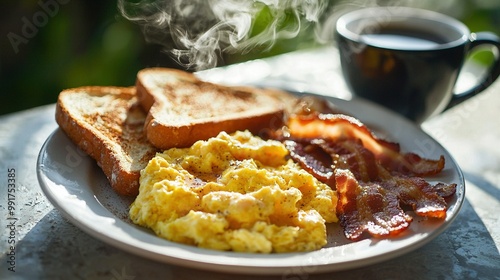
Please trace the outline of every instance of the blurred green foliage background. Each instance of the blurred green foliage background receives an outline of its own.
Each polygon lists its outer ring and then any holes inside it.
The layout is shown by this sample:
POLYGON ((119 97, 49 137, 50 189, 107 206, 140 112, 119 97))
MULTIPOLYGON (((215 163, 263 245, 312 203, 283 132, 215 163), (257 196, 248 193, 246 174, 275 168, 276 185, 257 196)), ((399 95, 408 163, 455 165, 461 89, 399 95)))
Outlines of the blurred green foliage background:
MULTIPOLYGON (((116 1, 106 1, 90 0, 85 1, 67 0, 10 0, 0 2, 0 39, 0 115, 55 102, 60 91, 66 88, 89 85, 105 85, 126 86, 133 85, 137 71, 146 67, 159 66, 181 68, 160 46, 146 43, 139 27, 123 18, 118 12, 116 1)), ((409 6, 413 5, 444 12, 461 20, 473 31, 490 31, 500 34, 500 0, 444 0, 440 1, 422 0, 403 0, 396 3, 409 6)), ((244 55, 234 54, 224 56, 224 62, 220 65, 235 63, 266 56, 271 56, 299 49, 317 46, 312 37, 312 32, 305 30, 296 39, 278 41, 271 50, 264 53, 257 49, 244 55)), ((379 0, 345 1, 337 0, 330 3, 332 7, 345 5, 392 4, 396 2, 379 0)), ((266 13, 262 12, 255 17, 265 21, 266 13)), ((253 32, 257 32, 260 27, 258 20, 254 25, 253 32)))

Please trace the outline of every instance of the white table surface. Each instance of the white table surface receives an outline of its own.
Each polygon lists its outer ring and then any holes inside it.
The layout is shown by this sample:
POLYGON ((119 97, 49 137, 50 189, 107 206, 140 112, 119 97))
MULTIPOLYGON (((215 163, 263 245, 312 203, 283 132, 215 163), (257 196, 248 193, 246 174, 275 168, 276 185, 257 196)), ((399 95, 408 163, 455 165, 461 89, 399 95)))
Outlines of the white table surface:
MULTIPOLYGON (((57 126, 54 120, 54 105, 43 106, 7 115, 0 116, 0 211, 2 219, 0 223, 0 279, 230 279, 451 279, 500 279, 500 150, 497 146, 500 142, 500 79, 483 93, 424 123, 422 128, 449 150, 462 169, 466 179, 466 200, 455 222, 442 234, 426 245, 401 257, 359 269, 323 274, 307 274, 267 276, 234 275, 203 271, 160 263, 127 253, 95 239, 68 222, 50 203, 41 191, 36 175, 36 159, 42 144, 57 126), (15 176, 15 213, 8 213, 8 176, 15 176), (13 237, 16 241, 15 256, 15 272, 9 271, 9 242, 13 237), (8 216, 17 218, 14 233, 10 233, 8 216)), ((287 54, 264 60, 253 61, 200 73, 204 79, 232 84, 250 83, 278 86, 300 91, 306 91, 344 98, 350 98, 339 71, 337 53, 334 47, 287 54)))

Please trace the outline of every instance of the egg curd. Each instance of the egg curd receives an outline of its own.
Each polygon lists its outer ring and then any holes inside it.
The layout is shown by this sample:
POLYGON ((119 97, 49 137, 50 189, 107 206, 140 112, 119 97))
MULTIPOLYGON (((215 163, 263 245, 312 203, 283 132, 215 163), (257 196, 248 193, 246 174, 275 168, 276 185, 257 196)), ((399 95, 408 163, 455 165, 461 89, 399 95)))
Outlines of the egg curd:
POLYGON ((316 179, 291 160, 287 159, 288 151, 281 142, 271 140, 265 141, 247 131, 230 134, 224 132, 206 141, 198 141, 189 148, 174 148, 157 154, 141 173, 139 194, 131 206, 129 213, 132 221, 137 224, 151 229, 159 236, 171 241, 212 249, 262 253, 307 251, 319 249, 327 243, 326 224, 337 221, 335 210, 337 199, 336 192, 316 179))

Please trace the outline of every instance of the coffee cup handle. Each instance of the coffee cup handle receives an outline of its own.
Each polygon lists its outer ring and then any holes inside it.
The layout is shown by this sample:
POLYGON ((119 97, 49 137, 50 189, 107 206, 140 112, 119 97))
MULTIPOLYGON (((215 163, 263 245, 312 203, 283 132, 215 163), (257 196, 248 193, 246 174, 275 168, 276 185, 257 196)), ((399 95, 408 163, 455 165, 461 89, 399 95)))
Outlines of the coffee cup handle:
POLYGON ((471 88, 463 92, 459 93, 454 93, 453 96, 446 109, 453 107, 474 96, 481 92, 488 87, 499 77, 500 73, 500 38, 496 34, 489 32, 480 32, 475 34, 475 35, 471 40, 471 44, 468 53, 472 53, 476 48, 485 46, 489 46, 493 47, 492 51, 495 57, 493 62, 485 74, 483 79, 477 84, 471 88))

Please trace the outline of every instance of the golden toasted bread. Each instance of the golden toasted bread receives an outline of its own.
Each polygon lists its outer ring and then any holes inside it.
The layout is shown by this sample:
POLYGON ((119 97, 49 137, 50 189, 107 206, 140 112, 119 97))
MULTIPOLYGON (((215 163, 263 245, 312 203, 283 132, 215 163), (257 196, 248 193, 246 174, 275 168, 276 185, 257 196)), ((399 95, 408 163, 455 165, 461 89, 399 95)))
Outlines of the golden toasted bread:
POLYGON ((134 196, 138 193, 140 170, 144 168, 148 162, 155 154, 156 150, 147 140, 143 130, 146 115, 138 101, 135 88, 109 87, 83 87, 61 91, 56 107, 56 120, 60 127, 76 145, 92 157, 102 169, 114 190, 120 194, 134 196))
POLYGON ((199 80, 194 74, 178 70, 163 68, 149 68, 138 72, 136 86, 139 99, 143 107, 148 113, 145 125, 145 129, 148 140, 156 147, 160 149, 166 149, 174 147, 188 147, 198 140, 205 140, 216 135, 223 130, 229 133, 239 130, 249 130, 257 136, 269 129, 276 129, 283 125, 285 110, 285 103, 282 99, 292 98, 288 94, 280 91, 247 87, 230 87, 211 83, 199 80))

